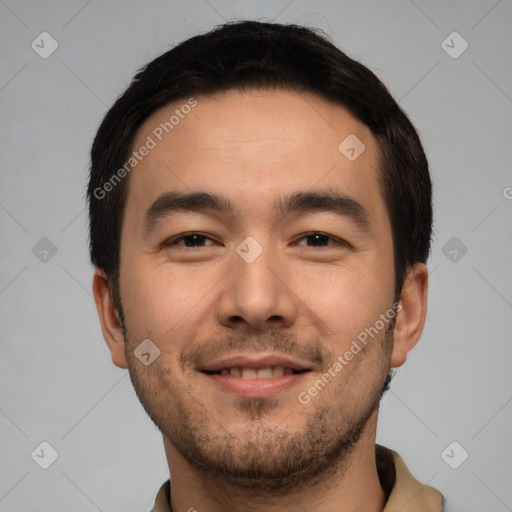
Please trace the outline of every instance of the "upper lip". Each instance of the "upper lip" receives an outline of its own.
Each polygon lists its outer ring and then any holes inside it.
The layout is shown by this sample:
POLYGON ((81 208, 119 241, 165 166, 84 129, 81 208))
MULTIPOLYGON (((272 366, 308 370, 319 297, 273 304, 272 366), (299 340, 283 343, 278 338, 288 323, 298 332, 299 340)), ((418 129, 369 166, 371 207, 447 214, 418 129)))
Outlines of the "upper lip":
POLYGON ((305 364, 286 356, 274 354, 258 355, 244 355, 235 355, 212 361, 200 369, 203 371, 218 371, 227 368, 236 367, 260 369, 275 366, 289 367, 295 370, 307 370, 311 368, 305 364))

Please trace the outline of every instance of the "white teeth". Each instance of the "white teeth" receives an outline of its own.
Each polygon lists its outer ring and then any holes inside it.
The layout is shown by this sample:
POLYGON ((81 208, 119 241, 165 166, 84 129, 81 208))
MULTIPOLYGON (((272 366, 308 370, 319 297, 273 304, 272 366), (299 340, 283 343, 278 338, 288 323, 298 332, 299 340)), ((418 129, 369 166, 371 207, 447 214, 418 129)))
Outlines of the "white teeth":
POLYGON ((243 368, 242 371, 242 378, 245 379, 255 379, 257 378, 257 374, 255 369, 251 368, 243 368))
POLYGON ((243 368, 234 366, 234 367, 221 369, 220 374, 225 376, 230 375, 236 377, 250 380, 255 379, 267 379, 280 376, 293 374, 293 370, 290 368, 286 368, 282 366, 265 367, 257 370, 253 368, 243 368))
POLYGON ((271 367, 266 367, 268 368, 265 368, 258 370, 257 374, 258 378, 272 378, 273 375, 271 367))
POLYGON ((272 376, 275 377, 280 377, 280 376, 284 375, 284 367, 282 366, 276 366, 272 368, 272 376))
POLYGON ((229 369, 230 375, 237 377, 242 377, 242 373, 240 367, 233 367, 229 369))

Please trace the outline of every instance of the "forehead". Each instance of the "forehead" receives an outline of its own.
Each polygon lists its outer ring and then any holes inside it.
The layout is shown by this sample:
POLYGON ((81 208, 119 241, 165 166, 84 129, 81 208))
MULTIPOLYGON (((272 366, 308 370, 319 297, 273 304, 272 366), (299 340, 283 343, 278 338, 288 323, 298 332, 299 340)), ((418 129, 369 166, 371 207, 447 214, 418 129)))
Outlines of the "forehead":
POLYGON ((385 210, 378 178, 378 148, 372 132, 344 107, 318 98, 310 94, 291 91, 254 91, 230 91, 207 97, 197 97, 176 102, 157 111, 140 127, 131 150, 136 151, 145 145, 151 148, 130 174, 126 207, 142 211, 162 193, 172 190, 187 192, 201 190, 230 196, 243 215, 260 216, 264 200, 272 201, 277 195, 290 194, 297 190, 334 189, 367 204, 369 210, 385 210))

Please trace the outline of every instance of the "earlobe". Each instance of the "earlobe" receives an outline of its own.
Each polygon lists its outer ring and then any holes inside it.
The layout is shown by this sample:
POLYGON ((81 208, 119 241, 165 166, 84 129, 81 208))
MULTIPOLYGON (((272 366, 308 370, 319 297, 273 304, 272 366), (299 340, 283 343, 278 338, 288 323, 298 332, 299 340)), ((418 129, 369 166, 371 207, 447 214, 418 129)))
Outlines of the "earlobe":
POLYGON ((417 343, 422 333, 425 321, 427 309, 428 277, 428 268, 422 263, 418 263, 409 268, 402 290, 400 298, 401 308, 397 316, 394 334, 394 338, 393 349, 391 357, 391 365, 394 369, 404 364, 408 354, 417 343))
POLYGON ((116 308, 109 288, 106 274, 101 269, 96 269, 94 273, 92 288, 103 335, 106 342, 111 353, 113 363, 117 366, 124 369, 128 369, 125 352, 125 343, 122 326, 120 321, 119 314, 116 308))

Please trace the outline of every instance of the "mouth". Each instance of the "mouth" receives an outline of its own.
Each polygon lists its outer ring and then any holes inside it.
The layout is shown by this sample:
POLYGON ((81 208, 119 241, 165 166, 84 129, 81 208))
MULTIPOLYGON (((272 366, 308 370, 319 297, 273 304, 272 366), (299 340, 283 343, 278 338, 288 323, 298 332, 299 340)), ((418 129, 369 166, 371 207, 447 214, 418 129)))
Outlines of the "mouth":
POLYGON ((290 367, 280 366, 269 366, 261 368, 233 366, 228 368, 223 368, 219 370, 203 370, 204 373, 208 375, 214 375, 231 376, 247 380, 262 379, 268 379, 281 377, 285 375, 295 375, 311 371, 307 369, 297 370, 290 367))
POLYGON ((268 355, 263 357, 245 355, 232 357, 213 362, 199 371, 212 382, 218 390, 247 398, 260 398, 271 397, 283 392, 295 386, 303 379, 305 375, 314 371, 305 364, 285 357, 268 355))

